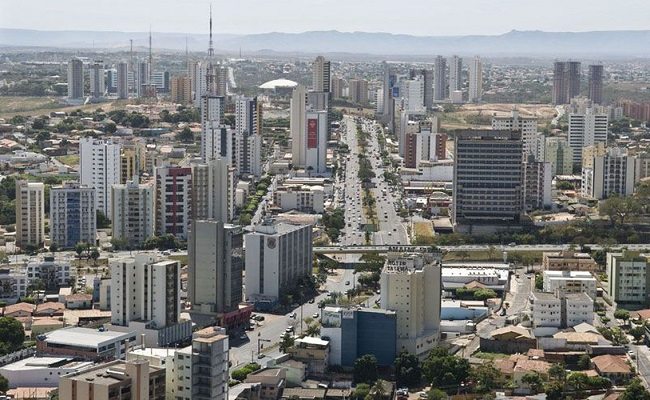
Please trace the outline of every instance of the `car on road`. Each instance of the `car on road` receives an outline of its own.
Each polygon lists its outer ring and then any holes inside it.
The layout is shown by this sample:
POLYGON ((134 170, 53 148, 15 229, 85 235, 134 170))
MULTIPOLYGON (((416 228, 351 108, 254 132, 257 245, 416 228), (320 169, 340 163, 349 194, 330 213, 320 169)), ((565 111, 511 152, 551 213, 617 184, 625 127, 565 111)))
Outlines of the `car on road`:
POLYGON ((350 285, 350 281, 349 280, 345 282, 345 285, 350 285))
POLYGON ((242 340, 248 340, 248 336, 245 334, 243 334, 239 336, 239 339, 242 340))
POLYGON ((313 298, 308 301, 309 304, 313 304, 315 302, 315 298, 314 300, 313 298))
POLYGON ((313 319, 318 319, 320 316, 320 314, 318 313, 314 313, 312 316, 313 319))

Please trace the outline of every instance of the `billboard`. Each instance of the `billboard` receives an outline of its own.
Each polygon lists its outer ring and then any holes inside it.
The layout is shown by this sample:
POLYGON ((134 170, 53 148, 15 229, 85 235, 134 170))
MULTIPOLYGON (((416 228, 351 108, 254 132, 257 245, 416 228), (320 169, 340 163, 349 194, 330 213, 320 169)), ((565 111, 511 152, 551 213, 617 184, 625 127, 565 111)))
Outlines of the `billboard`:
POLYGON ((318 120, 314 118, 310 118, 307 122, 307 148, 310 149, 317 148, 318 140, 317 135, 318 137, 318 120))
POLYGON ((322 327, 329 328, 337 328, 341 327, 341 314, 337 309, 336 311, 332 310, 322 310, 321 323, 322 327))

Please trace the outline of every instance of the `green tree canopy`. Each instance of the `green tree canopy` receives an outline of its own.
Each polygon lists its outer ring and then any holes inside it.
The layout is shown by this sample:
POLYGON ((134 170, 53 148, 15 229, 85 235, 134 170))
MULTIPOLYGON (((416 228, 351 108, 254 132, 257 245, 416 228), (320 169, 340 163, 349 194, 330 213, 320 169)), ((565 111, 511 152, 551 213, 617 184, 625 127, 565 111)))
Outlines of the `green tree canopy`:
POLYGON ((359 383, 366 383, 370 384, 375 382, 377 379, 377 358, 373 355, 367 354, 362 356, 355 360, 354 365, 353 378, 354 376, 354 382, 359 383))

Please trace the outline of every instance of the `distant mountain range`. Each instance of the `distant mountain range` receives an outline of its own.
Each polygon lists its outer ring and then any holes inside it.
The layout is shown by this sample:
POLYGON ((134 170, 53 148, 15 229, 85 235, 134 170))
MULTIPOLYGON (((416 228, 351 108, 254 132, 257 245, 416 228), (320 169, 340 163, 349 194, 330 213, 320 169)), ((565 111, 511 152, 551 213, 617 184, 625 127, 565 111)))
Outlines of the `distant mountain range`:
MULTIPOLYGON (((214 34, 215 49, 219 52, 237 53, 240 49, 247 53, 353 53, 371 55, 415 55, 448 54, 496 56, 511 56, 632 57, 649 58, 650 30, 639 31, 548 32, 538 31, 513 31, 500 35, 442 36, 419 36, 384 33, 326 31, 314 31, 299 33, 281 33, 277 32, 244 35, 214 34)), ((86 48, 122 50, 129 48, 129 40, 133 39, 135 47, 144 47, 148 45, 148 32, 84 31, 45 31, 18 29, 0 29, 0 47, 86 48)), ((184 50, 186 43, 191 51, 201 51, 207 48, 208 36, 203 34, 164 33, 153 32, 154 49, 184 50)))

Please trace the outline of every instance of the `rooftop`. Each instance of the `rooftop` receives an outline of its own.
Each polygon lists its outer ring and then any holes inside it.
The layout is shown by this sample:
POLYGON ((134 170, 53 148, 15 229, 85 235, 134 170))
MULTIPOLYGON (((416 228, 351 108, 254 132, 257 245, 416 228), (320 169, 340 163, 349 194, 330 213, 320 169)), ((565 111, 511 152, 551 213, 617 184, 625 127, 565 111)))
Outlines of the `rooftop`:
POLYGON ((76 361, 72 358, 60 357, 29 357, 3 366, 2 369, 8 370, 19 371, 36 370, 46 368, 52 368, 81 369, 92 366, 94 362, 76 361))
POLYGON ((269 81, 266 82, 259 86, 260 89, 266 89, 287 88, 295 87, 299 84, 298 83, 287 79, 284 79, 280 78, 282 79, 277 79, 269 81))
POLYGON ((75 327, 69 327, 56 330, 45 334, 45 342, 78 347, 93 348, 100 347, 111 342, 119 340, 123 340, 133 336, 133 333, 125 333, 110 331, 101 331, 94 329, 75 327))
POLYGON ((592 358, 592 361, 595 366, 597 371, 601 373, 632 373, 631 369, 624 357, 607 354, 592 358))

